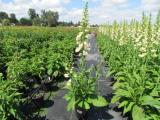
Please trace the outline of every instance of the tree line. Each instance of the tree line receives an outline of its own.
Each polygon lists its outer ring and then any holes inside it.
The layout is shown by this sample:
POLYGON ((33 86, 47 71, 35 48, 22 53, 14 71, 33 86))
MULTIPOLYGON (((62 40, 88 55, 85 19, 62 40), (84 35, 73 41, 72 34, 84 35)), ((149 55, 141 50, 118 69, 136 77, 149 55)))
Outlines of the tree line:
POLYGON ((62 26, 77 26, 81 23, 79 22, 75 24, 71 21, 71 22, 58 21, 59 19, 59 13, 57 11, 53 11, 49 10, 48 11, 44 10, 41 10, 41 14, 38 14, 35 9, 30 8, 28 11, 28 14, 29 18, 27 18, 23 17, 18 20, 16 16, 17 15, 13 13, 9 14, 3 11, 0 11, 0 25, 8 26, 10 25, 14 25, 31 26, 42 26, 55 27, 59 25, 62 26))

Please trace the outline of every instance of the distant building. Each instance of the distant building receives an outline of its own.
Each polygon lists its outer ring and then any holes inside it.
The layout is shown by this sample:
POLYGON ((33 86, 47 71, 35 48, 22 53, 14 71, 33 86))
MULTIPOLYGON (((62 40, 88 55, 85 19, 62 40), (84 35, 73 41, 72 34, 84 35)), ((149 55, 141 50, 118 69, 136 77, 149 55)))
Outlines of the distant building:
POLYGON ((15 26, 15 23, 11 23, 10 27, 11 26, 15 26))

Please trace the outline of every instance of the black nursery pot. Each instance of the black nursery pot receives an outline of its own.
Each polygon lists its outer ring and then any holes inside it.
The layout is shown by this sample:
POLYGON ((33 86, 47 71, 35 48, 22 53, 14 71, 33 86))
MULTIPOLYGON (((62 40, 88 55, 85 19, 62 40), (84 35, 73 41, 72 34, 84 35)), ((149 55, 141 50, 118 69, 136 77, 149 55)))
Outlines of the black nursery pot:
POLYGON ((32 99, 34 103, 38 105, 42 105, 44 101, 44 93, 43 92, 41 93, 42 92, 38 93, 39 94, 32 99))
POLYGON ((87 120, 87 116, 88 110, 78 107, 75 108, 77 118, 79 119, 77 120, 87 120))
POLYGON ((34 99, 37 103, 42 103, 44 99, 44 97, 42 96, 40 96, 34 99))

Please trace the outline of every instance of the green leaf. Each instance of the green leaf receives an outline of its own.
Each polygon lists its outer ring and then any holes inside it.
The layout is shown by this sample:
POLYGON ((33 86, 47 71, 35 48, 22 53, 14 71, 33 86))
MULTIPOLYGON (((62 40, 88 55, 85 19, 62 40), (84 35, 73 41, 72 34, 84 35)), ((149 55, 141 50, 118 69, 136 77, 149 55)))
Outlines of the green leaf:
POLYGON ((128 104, 128 101, 124 101, 120 103, 118 107, 119 108, 123 107, 128 104))
POLYGON ((115 73, 115 70, 112 70, 111 72, 110 70, 106 76, 106 78, 110 77, 111 75, 115 73))
POLYGON ((92 98, 88 98, 87 101, 88 103, 92 104, 92 100, 94 100, 92 98))
POLYGON ((126 77, 125 79, 125 76, 119 76, 117 77, 116 77, 118 81, 125 81, 126 77))
POLYGON ((92 100, 92 104, 97 107, 103 107, 108 105, 108 103, 104 97, 100 96, 98 96, 98 97, 92 100))
POLYGON ((119 102, 120 97, 116 95, 112 98, 111 102, 112 104, 117 102, 118 100, 119 102))
POLYGON ((154 108, 160 109, 160 101, 158 99, 154 98, 151 96, 144 96, 140 99, 142 100, 142 105, 148 105, 152 107, 156 107, 154 108))
POLYGON ((78 106, 82 108, 83 108, 84 102, 82 101, 78 103, 78 106))
POLYGON ((71 95, 69 94, 65 94, 65 96, 63 98, 68 101, 71 99, 71 95))
POLYGON ((133 120, 145 120, 145 115, 143 111, 143 109, 136 105, 133 107, 132 114, 132 116, 133 120))
POLYGON ((90 105, 86 102, 84 102, 84 109, 88 110, 89 108, 90 110, 90 105))
POLYGON ((53 70, 51 69, 50 68, 47 72, 48 75, 52 75, 53 70))
POLYGON ((150 94, 150 95, 155 97, 159 97, 158 91, 155 87, 150 94))
POLYGON ((59 73, 58 71, 55 71, 53 74, 54 77, 57 77, 59 73))
POLYGON ((123 71, 116 73, 116 76, 124 76, 125 74, 125 72, 121 72, 123 71))
POLYGON ((0 106, 0 111, 4 111, 4 110, 1 104, 0 106))
POLYGON ((123 96, 129 98, 133 97, 132 96, 131 92, 130 94, 131 91, 123 90, 125 89, 119 89, 114 93, 119 96, 123 96))
POLYGON ((145 95, 147 96, 142 96, 141 100, 145 103, 145 102, 152 101, 155 99, 151 96, 145 95))
POLYGON ((10 111, 10 112, 15 118, 16 114, 15 110, 11 108, 10 111))
POLYGON ((86 110, 90 109, 90 107, 89 103, 86 102, 86 101, 82 101, 77 105, 80 107, 86 110))
POLYGON ((114 83, 113 88, 115 90, 121 86, 122 84, 117 81, 117 82, 114 83))
POLYGON ((67 109, 68 111, 73 110, 74 110, 76 102, 75 99, 75 97, 72 97, 70 101, 68 103, 67 109))
POLYGON ((133 102, 130 102, 128 106, 127 104, 124 108, 123 114, 127 113, 127 112, 131 111, 134 104, 133 102))

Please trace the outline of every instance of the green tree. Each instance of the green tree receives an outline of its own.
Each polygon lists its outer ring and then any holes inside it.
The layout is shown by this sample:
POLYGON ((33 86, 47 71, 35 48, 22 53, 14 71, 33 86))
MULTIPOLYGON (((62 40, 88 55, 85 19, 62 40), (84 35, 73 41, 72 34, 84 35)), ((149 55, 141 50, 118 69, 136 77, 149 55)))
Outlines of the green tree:
POLYGON ((28 14, 31 20, 32 20, 38 16, 35 9, 30 8, 28 11, 28 14))
POLYGON ((26 26, 31 26, 32 25, 32 21, 29 19, 25 18, 21 18, 20 20, 20 24, 26 26))
POLYGON ((18 21, 15 14, 13 13, 11 13, 10 16, 10 22, 13 23, 17 24, 18 22, 18 21))
POLYGON ((43 25, 46 26, 54 27, 58 25, 58 22, 59 16, 58 12, 50 11, 51 10, 48 11, 42 10, 42 15, 41 16, 43 25))
POLYGON ((32 25, 37 26, 41 26, 41 22, 42 23, 40 18, 38 17, 34 18, 32 21, 32 25))
POLYGON ((43 26, 47 26, 47 22, 48 24, 47 19, 47 14, 45 10, 42 10, 41 12, 41 16, 42 24, 43 26))
POLYGON ((4 19, 8 19, 9 18, 7 13, 5 12, 0 12, 0 21, 1 23, 4 19))

